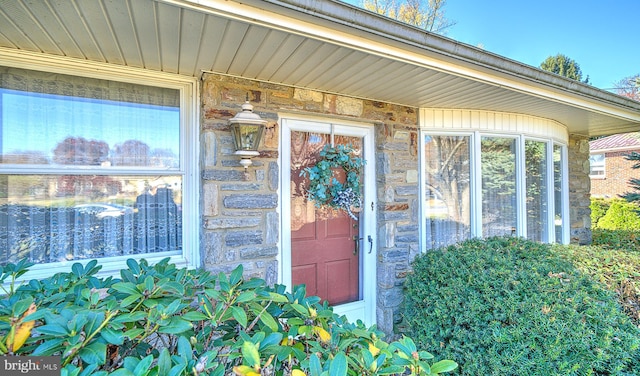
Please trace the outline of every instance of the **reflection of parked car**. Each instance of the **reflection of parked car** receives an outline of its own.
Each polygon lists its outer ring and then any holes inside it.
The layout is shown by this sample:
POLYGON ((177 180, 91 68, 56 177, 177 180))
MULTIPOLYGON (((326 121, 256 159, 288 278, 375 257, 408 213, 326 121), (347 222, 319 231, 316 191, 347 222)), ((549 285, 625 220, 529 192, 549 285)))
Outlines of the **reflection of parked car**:
POLYGON ((447 205, 444 201, 436 199, 430 199, 426 201, 426 210, 425 210, 427 217, 432 218, 447 218, 449 214, 447 205))
POLYGON ((95 215, 98 218, 105 218, 109 217, 113 218, 134 213, 132 208, 116 204, 111 204, 94 203, 90 204, 83 204, 77 205, 73 208, 82 213, 95 215))

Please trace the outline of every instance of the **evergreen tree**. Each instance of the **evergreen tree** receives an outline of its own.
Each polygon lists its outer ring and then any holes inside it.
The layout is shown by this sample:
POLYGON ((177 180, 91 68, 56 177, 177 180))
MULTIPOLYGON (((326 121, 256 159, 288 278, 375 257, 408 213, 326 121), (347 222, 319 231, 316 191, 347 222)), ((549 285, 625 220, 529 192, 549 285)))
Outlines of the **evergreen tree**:
POLYGON ((589 77, 582 81, 582 73, 579 64, 574 60, 562 54, 558 54, 555 56, 550 56, 541 63, 540 68, 546 71, 552 72, 565 77, 586 83, 589 83, 589 77))
MULTIPOLYGON (((628 192, 620 196, 629 202, 640 203, 640 178, 631 178, 628 182, 634 192, 628 192)), ((631 152, 630 154, 626 156, 627 160, 637 162, 631 167, 634 169, 640 168, 640 153, 635 152, 631 152)))

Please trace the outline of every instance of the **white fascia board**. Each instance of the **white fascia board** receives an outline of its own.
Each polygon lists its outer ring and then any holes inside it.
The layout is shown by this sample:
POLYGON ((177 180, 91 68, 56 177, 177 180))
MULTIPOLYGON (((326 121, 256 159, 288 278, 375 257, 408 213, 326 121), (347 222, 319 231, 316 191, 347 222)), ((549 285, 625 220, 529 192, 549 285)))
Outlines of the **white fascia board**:
MULTIPOLYGON (((605 91, 559 76, 526 65, 435 34, 379 17, 348 5, 327 1, 296 1, 298 18, 283 13, 296 7, 289 1, 261 0, 247 0, 243 3, 227 0, 159 0, 170 4, 291 33, 354 49, 373 55, 379 56, 505 88, 547 100, 635 122, 640 122, 640 104, 605 91), (344 18, 332 17, 330 13, 341 9, 351 10, 353 15, 365 17, 374 22, 370 29, 348 25, 344 18), (413 34, 422 35, 421 40, 412 41, 396 34, 413 34), (308 18, 321 13, 323 17, 312 22, 301 19, 304 14, 308 18), (334 21, 329 26, 322 25, 322 20, 334 21), (281 13, 269 10, 276 7, 281 13), (385 35, 385 29, 390 33, 385 35), (316 8, 324 5, 323 9, 316 8)), ((351 21, 356 21, 356 17, 351 17, 351 21)))

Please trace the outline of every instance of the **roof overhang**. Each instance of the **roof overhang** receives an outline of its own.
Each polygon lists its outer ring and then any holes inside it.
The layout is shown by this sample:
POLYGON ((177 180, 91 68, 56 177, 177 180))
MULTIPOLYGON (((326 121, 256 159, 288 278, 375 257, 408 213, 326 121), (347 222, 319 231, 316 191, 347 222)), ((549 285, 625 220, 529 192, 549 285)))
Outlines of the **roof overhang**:
POLYGON ((96 3, 79 0, 61 0, 54 2, 15 1, 3 3, 0 14, 0 65, 3 51, 46 54, 198 77, 205 71, 419 108, 471 109, 520 113, 554 120, 565 125, 570 133, 592 136, 640 130, 640 103, 485 51, 333 0, 247 0, 240 2, 229 0, 114 0, 96 3))

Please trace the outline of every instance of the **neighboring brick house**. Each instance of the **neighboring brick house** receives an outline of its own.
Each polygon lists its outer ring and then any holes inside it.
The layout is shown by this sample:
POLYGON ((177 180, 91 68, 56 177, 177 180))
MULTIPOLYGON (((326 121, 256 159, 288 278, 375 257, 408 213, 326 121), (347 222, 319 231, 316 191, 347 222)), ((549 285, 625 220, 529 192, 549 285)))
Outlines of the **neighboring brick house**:
POLYGON ((246 274, 289 286, 303 281, 310 292, 334 303, 338 311, 392 333, 402 299, 402 285, 415 256, 435 247, 474 237, 498 235, 519 236, 545 242, 590 242, 589 137, 640 130, 640 103, 401 23, 335 0, 114 0, 97 2, 76 0, 38 1, 3 1, 0 18, 0 264, 26 257, 37 264, 26 277, 39 278, 70 267, 71 262, 99 259, 104 274, 115 274, 129 258, 145 258, 150 264, 166 258, 180 267, 202 267, 214 272, 228 272, 242 263, 246 274), (362 175, 364 201, 357 220, 316 207, 306 199, 301 169, 314 165, 324 144, 352 144, 367 163, 362 175), (247 96, 254 112, 268 122, 258 153, 246 173, 236 153, 229 120, 240 112, 247 96))
POLYGON ((640 176, 640 171, 631 167, 638 162, 626 160, 626 156, 633 152, 640 152, 640 132, 629 132, 631 133, 618 134, 596 139, 589 142, 590 152, 590 166, 591 194, 593 197, 612 198, 616 198, 630 190, 628 183, 630 178, 636 178, 640 176))

